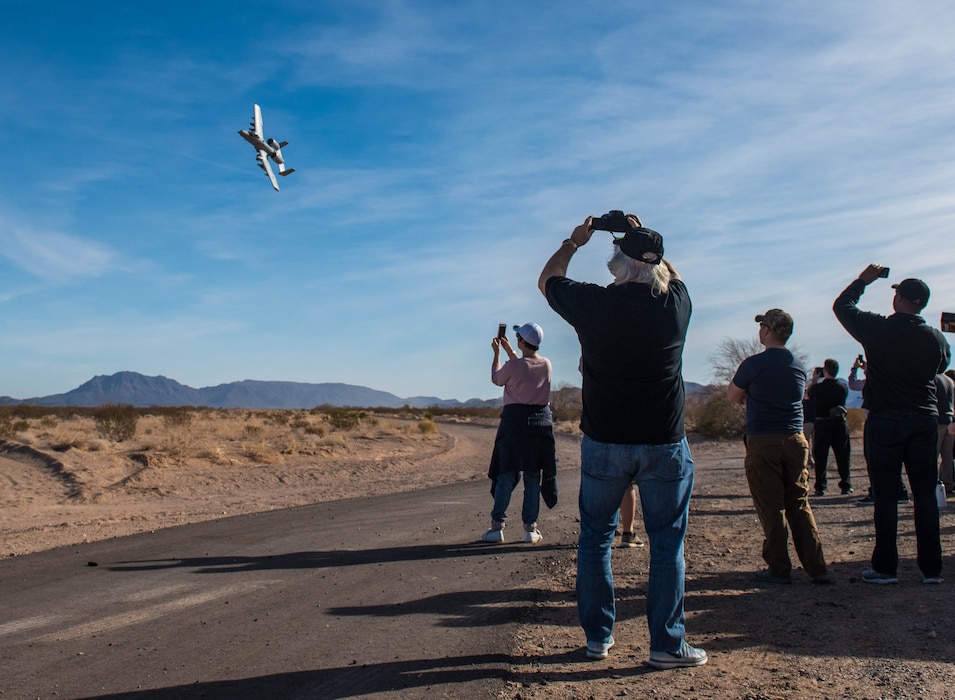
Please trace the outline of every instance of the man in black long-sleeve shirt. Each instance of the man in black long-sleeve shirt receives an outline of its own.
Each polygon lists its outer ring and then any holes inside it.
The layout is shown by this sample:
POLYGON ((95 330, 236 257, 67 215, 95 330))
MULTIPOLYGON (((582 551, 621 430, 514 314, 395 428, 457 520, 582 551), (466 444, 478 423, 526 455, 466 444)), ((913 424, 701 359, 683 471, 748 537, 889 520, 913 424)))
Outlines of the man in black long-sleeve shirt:
POLYGON ((883 267, 870 264, 836 299, 833 310, 840 323, 865 348, 867 360, 863 405, 869 411, 865 435, 870 477, 875 504, 874 517, 876 542, 871 559, 871 568, 862 573, 863 580, 872 583, 896 583, 898 563, 897 530, 898 520, 897 487, 903 465, 907 473, 913 498, 917 548, 917 561, 925 583, 940 583, 942 566, 938 506, 935 498, 937 418, 934 376, 947 368, 951 358, 950 346, 940 332, 928 326, 919 314, 928 302, 929 288, 922 280, 908 279, 894 285, 893 314, 888 317, 860 310, 857 305, 867 285, 879 278, 883 267))

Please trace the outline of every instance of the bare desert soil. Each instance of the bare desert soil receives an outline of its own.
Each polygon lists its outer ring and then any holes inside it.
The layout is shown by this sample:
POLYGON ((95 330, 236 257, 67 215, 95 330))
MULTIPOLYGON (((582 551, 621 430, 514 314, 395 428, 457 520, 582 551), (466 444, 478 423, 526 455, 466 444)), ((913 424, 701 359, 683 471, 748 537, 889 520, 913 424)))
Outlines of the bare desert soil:
MULTIPOLYGON (((523 584, 540 590, 509 650, 514 665, 499 697, 520 700, 551 698, 741 698, 746 700, 840 698, 955 698, 955 597, 951 584, 924 586, 915 564, 911 505, 900 505, 900 584, 879 587, 859 581, 872 547, 871 508, 855 505, 867 486, 862 459, 853 460, 854 495, 813 499, 813 507, 837 582, 830 586, 813 586, 802 571, 795 571, 793 586, 758 586, 751 574, 761 567, 761 537, 743 477, 741 443, 692 439, 697 475, 687 545, 687 640, 709 652, 711 662, 700 668, 660 672, 643 665, 649 652, 644 613, 648 559, 647 549, 615 549, 613 562, 618 595, 616 645, 607 661, 591 662, 584 658, 574 596, 575 551, 572 544, 537 559, 523 584)), ((213 415, 177 428, 175 439, 158 421, 141 423, 136 439, 121 443, 64 437, 65 425, 36 426, 0 444, 0 557, 19 556, 49 548, 232 515, 459 481, 483 479, 494 434, 493 421, 479 424, 439 422, 438 432, 419 431, 414 423, 386 420, 346 434, 309 431, 308 420, 299 420, 297 431, 249 414, 242 419, 256 429, 233 427, 231 435, 209 422, 234 420, 213 415)), ((549 541, 574 542, 577 505, 567 498, 556 510, 542 514, 541 527, 549 541)), ((955 508, 949 506, 940 514, 946 570, 952 572, 955 543, 955 508)), ((571 432, 558 440, 562 468, 578 466, 577 437, 571 432)))

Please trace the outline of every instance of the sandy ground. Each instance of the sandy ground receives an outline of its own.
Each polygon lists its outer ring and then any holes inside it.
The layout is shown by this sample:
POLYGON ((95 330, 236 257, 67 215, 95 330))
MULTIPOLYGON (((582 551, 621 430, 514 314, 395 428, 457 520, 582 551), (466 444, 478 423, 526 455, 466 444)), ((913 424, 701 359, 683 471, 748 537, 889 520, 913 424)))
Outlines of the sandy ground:
MULTIPOLYGON (((542 698, 741 698, 747 700, 830 698, 955 698, 955 619, 951 584, 924 586, 915 563, 911 505, 900 506, 900 584, 878 587, 858 580, 872 548, 871 508, 855 505, 867 485, 861 458, 853 463, 856 494, 815 499, 812 504, 837 582, 830 586, 813 586, 802 571, 795 571, 793 586, 759 586, 751 574, 764 566, 760 558, 761 536, 742 473, 742 447, 739 443, 692 440, 697 476, 687 542, 687 640, 708 650, 711 663, 695 669, 656 672, 643 665, 649 651, 644 613, 648 559, 647 549, 615 549, 613 562, 618 596, 617 644, 606 661, 589 662, 584 659, 574 597, 575 552, 571 546, 546 558, 527 576, 540 591, 510 649, 514 668, 499 697, 526 700, 542 698)), ((224 516, 472 479, 482 481, 494 433, 493 426, 442 424, 438 434, 420 435, 399 432, 359 435, 336 446, 294 452, 262 463, 253 459, 215 463, 205 459, 168 460, 134 445, 51 451, 12 442, 0 443, 0 555, 5 557, 224 516)), ((542 516, 540 527, 572 537, 576 521, 576 505, 567 502, 542 516)), ((946 570, 952 572, 955 543, 955 507, 943 509, 941 519, 946 570)), ((575 436, 558 440, 562 468, 579 465, 575 436)))

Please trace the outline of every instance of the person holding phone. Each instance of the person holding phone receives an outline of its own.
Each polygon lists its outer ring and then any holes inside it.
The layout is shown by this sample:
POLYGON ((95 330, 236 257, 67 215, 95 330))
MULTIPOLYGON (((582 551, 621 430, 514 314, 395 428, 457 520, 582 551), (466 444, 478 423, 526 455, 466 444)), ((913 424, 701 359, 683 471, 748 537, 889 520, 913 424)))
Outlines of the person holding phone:
POLYGON ((866 360, 866 384, 863 390, 863 405, 868 411, 864 437, 874 504, 875 543, 868 568, 862 572, 862 581, 875 584, 894 584, 898 582, 898 508, 897 485, 904 467, 907 474, 913 500, 917 550, 917 563, 926 584, 941 584, 942 560, 938 504, 936 499, 938 416, 935 392, 935 376, 947 368, 951 359, 951 348, 940 331, 927 325, 920 313, 927 305, 930 294, 929 286, 918 278, 909 278, 893 285, 892 313, 889 317, 859 309, 858 304, 867 287, 881 277, 883 266, 869 265, 846 287, 833 304, 833 313, 849 334, 864 347, 866 360))
POLYGON ((481 537, 484 542, 499 543, 504 542, 504 529, 512 493, 523 477, 524 495, 522 508, 523 540, 529 543, 539 542, 542 538, 537 523, 542 495, 548 507, 555 507, 557 500, 556 469, 556 453, 551 410, 549 406, 552 367, 550 361, 537 353, 543 337, 543 329, 536 323, 527 323, 515 328, 520 358, 513 350, 503 328, 492 341, 493 358, 491 368, 491 381, 504 388, 503 407, 488 474, 492 482, 491 491, 494 499, 490 526, 481 537), (500 355, 502 348, 508 356, 508 361, 502 365, 500 355))

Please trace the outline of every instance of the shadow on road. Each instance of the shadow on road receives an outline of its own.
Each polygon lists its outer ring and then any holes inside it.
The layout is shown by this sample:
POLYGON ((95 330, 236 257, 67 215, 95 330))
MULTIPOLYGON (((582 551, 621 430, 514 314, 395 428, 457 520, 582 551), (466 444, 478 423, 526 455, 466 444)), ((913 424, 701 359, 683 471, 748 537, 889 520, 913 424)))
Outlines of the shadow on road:
POLYGON ((420 659, 388 663, 365 664, 357 663, 344 667, 280 673, 250 678, 207 682, 137 691, 93 696, 97 698, 149 700, 164 698, 188 699, 193 698, 232 700, 239 698, 324 698, 331 700, 385 692, 445 685, 452 687, 483 680, 502 680, 512 659, 503 653, 436 659, 420 659))
POLYGON ((124 561, 99 566, 114 572, 137 572, 183 568, 195 569, 194 573, 233 573, 274 570, 314 569, 398 562, 412 562, 482 555, 498 555, 508 553, 538 553, 574 549, 568 545, 550 545, 490 544, 476 541, 475 543, 434 544, 363 550, 338 550, 298 552, 252 556, 213 556, 124 561))

